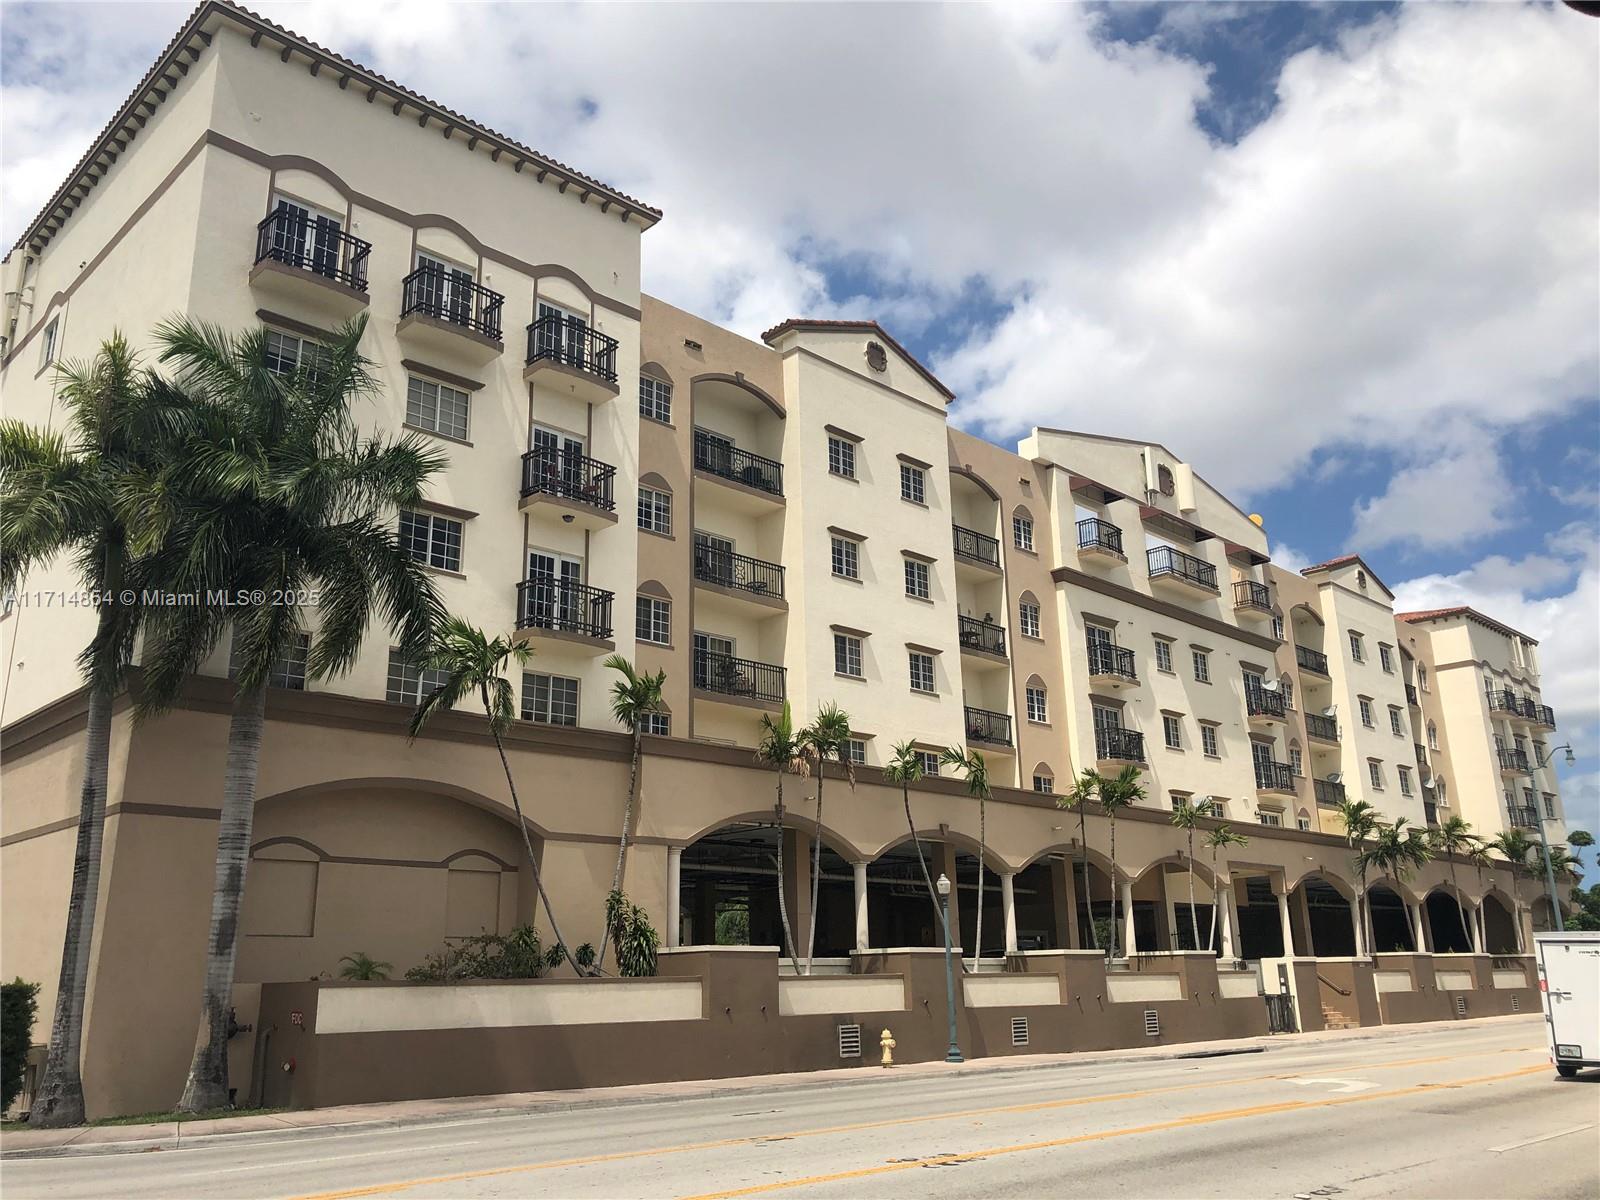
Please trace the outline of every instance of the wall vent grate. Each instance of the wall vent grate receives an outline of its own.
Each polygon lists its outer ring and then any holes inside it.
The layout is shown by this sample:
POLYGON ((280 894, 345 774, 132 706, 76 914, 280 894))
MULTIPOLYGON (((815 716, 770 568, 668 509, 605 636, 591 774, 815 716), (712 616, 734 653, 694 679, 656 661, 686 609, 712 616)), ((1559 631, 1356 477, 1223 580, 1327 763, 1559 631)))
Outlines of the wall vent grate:
POLYGON ((838 1026, 838 1047, 839 1057, 844 1059, 861 1057, 861 1026, 857 1024, 845 1024, 838 1026))
POLYGON ((1144 1011, 1144 1029, 1147 1036, 1156 1037, 1160 1036, 1160 1029, 1159 1016, 1157 1010, 1149 1009, 1144 1011))
POLYGON ((1512 1012, 1520 1012, 1520 997, 1514 994, 1510 997, 1512 1012))
POLYGON ((1029 1045, 1030 1038, 1029 1019, 1025 1016, 1014 1016, 1011 1021, 1012 1046, 1025 1046, 1029 1045))
POLYGON ((1457 1016, 1465 1016, 1467 1009, 1467 1000, 1465 996, 1457 995, 1455 998, 1455 1011, 1457 1016))

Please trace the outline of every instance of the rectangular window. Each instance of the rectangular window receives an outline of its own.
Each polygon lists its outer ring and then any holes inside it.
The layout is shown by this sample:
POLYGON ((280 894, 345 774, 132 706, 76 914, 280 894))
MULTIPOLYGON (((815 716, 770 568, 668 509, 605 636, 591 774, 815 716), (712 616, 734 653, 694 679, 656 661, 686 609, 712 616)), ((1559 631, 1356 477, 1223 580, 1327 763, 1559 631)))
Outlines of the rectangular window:
POLYGON ((857 738, 851 738, 846 741, 846 759, 855 766, 864 766, 867 761, 866 740, 857 738))
POLYGON ((669 493, 646 487, 640 487, 638 495, 638 525, 639 529, 667 536, 671 536, 672 520, 672 497, 669 493))
POLYGON ((1041 614, 1040 605, 1024 602, 1019 605, 1019 627, 1022 635, 1034 638, 1041 638, 1041 614))
POLYGON ((671 423, 672 384, 641 374, 640 379, 640 416, 663 423, 671 423))
POLYGON ((265 340, 265 366, 271 372, 278 375, 291 375, 304 366, 309 379, 314 380, 327 359, 327 351, 320 343, 268 328, 265 340))
POLYGON ((924 505, 926 501, 926 492, 925 473, 922 469, 906 463, 900 463, 901 499, 924 505))
POLYGON ((855 444, 848 439, 830 435, 828 439, 828 461, 830 474, 852 479, 856 478, 855 444))
POLYGON ((1053 787, 1054 783, 1053 776, 1037 774, 1033 776, 1033 789, 1036 793, 1047 794, 1053 794, 1053 787))
POLYGON ((858 637, 835 632, 834 642, 835 670, 837 674, 857 678, 863 677, 862 640, 858 637))
POLYGON ((424 698, 448 682, 449 672, 437 669, 421 669, 407 661, 398 649, 390 648, 388 660, 386 698, 389 702, 416 705, 424 698))
POLYGON ((1168 673, 1173 673, 1172 642, 1161 638, 1155 638, 1155 660, 1158 671, 1168 673))
POLYGON ((1198 682, 1209 682, 1209 657, 1208 652, 1196 650, 1192 654, 1193 659, 1194 677, 1198 682))
POLYGON ((459 573, 461 569, 463 522, 436 514, 402 509, 399 514, 399 536, 402 547, 406 549, 414 560, 436 568, 459 573))
POLYGON ((1178 716, 1168 714, 1162 715, 1164 742, 1167 747, 1173 749, 1182 749, 1181 720, 1178 716))
POLYGON ((1411 769, 1407 766, 1401 765, 1397 769, 1400 794, 1409 798, 1412 794, 1411 769))
POLYGON ((1212 725, 1201 725, 1200 729, 1203 753, 1208 757, 1220 757, 1216 727, 1212 725))
MULTIPOLYGON (((301 633, 296 636, 293 642, 272 666, 268 679, 269 686, 304 691, 306 679, 306 667, 309 650, 309 634, 301 633)), ((235 629, 230 649, 228 676, 230 680, 237 679, 239 667, 238 633, 235 629)))
POLYGON ((670 622, 671 605, 669 601, 643 595, 636 597, 636 637, 638 641, 662 645, 671 645, 670 622))
POLYGON ((918 750, 916 753, 922 775, 928 777, 937 777, 940 773, 940 755, 935 752, 918 750))
POLYGON ((1364 654, 1362 636, 1352 631, 1349 635, 1349 641, 1351 653, 1353 661, 1359 663, 1364 661, 1364 654))
POLYGON ((59 317, 55 317, 49 322, 42 336, 41 345, 41 354, 39 366, 41 370, 51 365, 56 359, 58 347, 59 317))
POLYGON ((908 656, 910 685, 913 690, 932 694, 935 690, 935 673, 933 656, 911 650, 908 656))
POLYGON ((859 543, 845 537, 833 536, 831 540, 831 555, 832 573, 836 576, 849 579, 859 579, 859 543))
POLYGON ((1404 736, 1402 721, 1402 714, 1400 708, 1393 706, 1389 706, 1389 720, 1392 732, 1396 735, 1404 736))
POLYGON ((1542 795, 1545 817, 1552 820, 1556 818, 1555 807, 1555 796, 1550 793, 1543 793, 1542 795))
POLYGON ((648 735, 665 737, 670 736, 670 714, 656 712, 644 714, 640 727, 641 732, 648 735))
POLYGON ((1379 790, 1384 789, 1384 780, 1381 762, 1369 759, 1369 779, 1373 788, 1379 790))
POLYGON ((1371 700, 1359 696, 1358 701, 1361 722, 1366 727, 1371 728, 1375 727, 1371 700))
POLYGON ((1257 816, 1257 820, 1260 825, 1268 827, 1282 827, 1282 822, 1281 815, 1277 813, 1264 811, 1258 811, 1257 816))
POLYGON ((930 598, 930 576, 928 564, 908 557, 904 562, 905 589, 908 596, 925 600, 930 598))
POLYGON ((1028 551, 1032 551, 1034 547, 1033 541, 1034 531, 1032 518, 1014 513, 1012 521, 1014 541, 1015 547, 1028 551))
POLYGON ((576 726, 578 722, 578 697, 579 683, 578 679, 525 671, 523 678, 521 717, 525 720, 554 725, 576 726))
POLYGON ((1293 709, 1295 706, 1295 695, 1294 682, 1288 678, 1281 681, 1281 687, 1285 702, 1286 707, 1293 709))
POLYGON ((1025 697, 1027 717, 1030 722, 1044 724, 1048 722, 1047 696, 1045 688, 1029 686, 1025 690, 1025 697))
POLYGON ((1379 643, 1379 656, 1381 669, 1386 673, 1393 673, 1393 660, 1391 647, 1385 644, 1379 643))
POLYGON ((1281 642, 1285 640, 1285 624, 1282 616, 1274 616, 1272 620, 1272 634, 1275 639, 1281 642))
POLYGON ((468 438, 470 397, 467 392, 428 380, 412 376, 408 380, 406 423, 415 427, 464 441, 468 438))

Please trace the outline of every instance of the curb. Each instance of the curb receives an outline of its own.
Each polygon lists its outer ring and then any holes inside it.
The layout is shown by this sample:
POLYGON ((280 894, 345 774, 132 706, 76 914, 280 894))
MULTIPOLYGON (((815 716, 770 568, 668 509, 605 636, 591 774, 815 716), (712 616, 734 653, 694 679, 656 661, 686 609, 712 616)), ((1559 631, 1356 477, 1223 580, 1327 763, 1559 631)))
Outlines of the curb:
MULTIPOLYGON (((219 1144, 252 1145, 294 1139, 316 1139, 354 1131, 377 1131, 542 1114, 675 1103, 683 1101, 767 1094, 807 1092, 891 1082, 908 1074, 947 1079, 950 1075, 931 1070, 884 1075, 861 1070, 824 1080, 795 1079, 743 1086, 713 1087, 686 1095, 646 1095, 539 1101, 522 1105, 510 1105, 277 1129, 183 1134, 135 1140, 0 1150, 0 1161, 73 1157, 94 1157, 203 1148, 219 1144)), ((1205 1049, 1185 1049, 1180 1045, 1165 1053, 1107 1052, 1066 1053, 1042 1062, 977 1066, 994 1060, 972 1060, 974 1065, 950 1074, 1012 1075, 1071 1067, 1213 1059, 1330 1043, 1364 1042, 1445 1028, 1485 1027, 1494 1022, 1531 1022, 1540 1016, 1534 1013, 1423 1023, 1412 1026, 1381 1026, 1359 1031, 1320 1031, 1290 1035, 1269 1035, 1205 1049)))

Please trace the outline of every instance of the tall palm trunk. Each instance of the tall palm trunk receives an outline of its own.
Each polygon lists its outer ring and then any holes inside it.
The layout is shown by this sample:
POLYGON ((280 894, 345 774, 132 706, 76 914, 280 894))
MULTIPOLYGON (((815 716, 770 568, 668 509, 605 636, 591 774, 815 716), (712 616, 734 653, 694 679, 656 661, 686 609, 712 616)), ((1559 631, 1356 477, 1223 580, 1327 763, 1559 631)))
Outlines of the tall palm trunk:
MULTIPOLYGON (((81 1073, 82 1028, 97 900, 106 803, 113 696, 109 688, 90 685, 79 818, 58 989, 44 1073, 33 1100, 29 1120, 30 1127, 52 1128, 83 1124, 86 1115, 81 1073)), ((103 612, 99 624, 99 638, 109 638, 111 618, 103 612)))
POLYGON ((224 1108, 229 1102, 228 1025, 241 911, 251 841, 261 745, 263 737, 266 685, 237 693, 230 723, 215 867, 214 888, 200 1023, 192 1060, 178 1111, 195 1112, 224 1108))
POLYGON ((1090 934, 1091 947, 1096 950, 1100 948, 1092 908, 1092 893, 1090 885, 1086 825, 1086 815, 1081 804, 1079 808, 1080 822, 1080 855, 1083 877, 1083 888, 1086 920, 1090 934))
POLYGON ((800 969, 789 918, 785 894, 786 881, 784 847, 785 833, 783 824, 785 813, 783 786, 783 768, 779 766, 776 773, 777 853, 776 857, 777 875, 777 893, 781 930, 785 950, 796 973, 800 973, 800 969))
POLYGON ((1118 892, 1116 842, 1115 826, 1116 821, 1114 813, 1110 816, 1110 866, 1111 913, 1110 958, 1115 961, 1118 945, 1118 892))
MULTIPOLYGON (((1195 895, 1195 867, 1193 855, 1193 830, 1189 829, 1188 834, 1187 858, 1189 881, 1189 904, 1191 920, 1191 934, 1195 949, 1200 950, 1197 910, 1195 895)), ((1213 877, 1214 906, 1216 901, 1215 894, 1215 878, 1213 877)))
POLYGON ((805 975, 811 975, 814 952, 820 877, 820 858, 823 809, 823 783, 825 772, 825 763, 819 753, 818 762, 816 826, 812 843, 811 897, 805 975))
MULTIPOLYGON (((614 893, 621 889, 624 876, 626 851, 635 808, 641 758, 642 734, 642 724, 636 720, 633 730, 629 788, 623 818, 617 859, 610 891, 614 893)), ((610 925, 607 921, 602 934, 600 949, 595 964, 596 974, 603 968, 610 937, 610 925)))
POLYGON ((567 960, 580 975, 587 974, 574 960, 569 946, 559 929, 554 911, 544 885, 532 844, 511 769, 503 747, 503 741, 498 730, 490 728, 502 764, 531 875, 538 895, 543 904, 550 923, 552 934, 567 960))
POLYGON ((1218 930, 1220 907, 1226 902, 1217 881, 1219 866, 1219 853, 1214 849, 1212 858, 1214 899, 1209 948, 1215 953, 1218 949, 1218 930))
POLYGON ((1468 925, 1467 912, 1457 883, 1454 857, 1453 854, 1447 862, 1452 888, 1455 894, 1461 926, 1466 942, 1466 952, 1471 953, 1473 945, 1473 939, 1471 930, 1468 925))
POLYGON ((1357 930, 1356 951, 1356 957, 1366 957, 1367 934, 1366 929, 1365 896, 1366 889, 1365 882, 1365 872, 1361 871, 1358 876, 1356 908, 1356 926, 1357 930))
POLYGON ((982 953, 982 935, 985 893, 985 872, 984 861, 986 853, 986 805, 981 793, 979 797, 980 813, 980 853, 978 863, 977 907, 975 928, 973 970, 977 970, 981 961, 982 953))
POLYGON ((916 831, 909 800, 909 786, 903 785, 902 790, 905 812, 911 837, 917 854, 919 865, 936 917, 936 926, 942 930, 945 923, 944 910, 940 902, 927 865, 921 843, 916 831))

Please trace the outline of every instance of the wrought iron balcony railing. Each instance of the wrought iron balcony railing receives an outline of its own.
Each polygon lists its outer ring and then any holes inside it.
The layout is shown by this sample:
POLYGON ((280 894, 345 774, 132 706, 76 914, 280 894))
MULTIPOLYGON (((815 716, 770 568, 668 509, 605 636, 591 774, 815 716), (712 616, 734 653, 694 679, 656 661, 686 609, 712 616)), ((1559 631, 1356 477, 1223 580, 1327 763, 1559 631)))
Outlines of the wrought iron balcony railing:
POLYGON ((1194 556, 1167 546, 1156 546, 1147 549, 1147 560, 1148 572, 1151 579, 1174 578, 1214 591, 1218 590, 1216 567, 1194 556))
POLYGON ((785 569, 782 565, 725 550, 718 546, 699 542, 694 548, 694 573, 696 580, 728 588, 781 599, 784 595, 785 569))
POLYGON ((1526 774, 1531 770, 1527 754, 1523 750, 1500 748, 1497 753, 1500 766, 1504 771, 1512 771, 1526 774))
POLYGON ((1306 713, 1305 719, 1308 736, 1327 741, 1339 741, 1338 723, 1335 717, 1327 716, 1320 714, 1306 713))
POLYGON ((1136 666, 1134 652, 1130 649, 1098 642, 1090 641, 1087 646, 1089 676, 1110 676, 1124 679, 1131 682, 1137 682, 1136 666))
POLYGON ((1271 691, 1259 686, 1247 686, 1246 691, 1247 712, 1250 716, 1284 718, 1286 711, 1285 697, 1281 691, 1271 691))
POLYGON ((1120 555, 1124 555, 1122 531, 1119 527, 1101 518, 1089 518, 1077 521, 1076 525, 1079 549, 1101 550, 1120 555))
POLYGON ((980 619, 958 615, 958 638, 962 647, 1002 656, 1007 654, 1005 627, 980 619))
POLYGON ((501 320, 504 297, 468 278, 464 272, 453 272, 437 266, 425 265, 419 267, 404 278, 401 317, 417 313, 466 328, 498 342, 503 334, 501 320))
POLYGON ((1245 609, 1266 612, 1271 612, 1271 592, 1268 586, 1252 580, 1239 580, 1234 582, 1234 605, 1236 609, 1245 609))
POLYGON ((1007 714, 970 706, 966 706, 964 710, 968 741, 973 741, 1006 746, 1012 745, 1012 718, 1007 714))
POLYGON ((1530 806, 1508 806, 1508 817, 1511 825, 1518 828, 1533 829, 1539 829, 1541 824, 1537 808, 1530 806))
POLYGON ((613 631, 612 614, 614 592, 554 578, 538 577, 518 583, 517 628, 573 633, 600 640, 610 640, 613 631))
POLYGON ((694 653, 694 686, 701 690, 780 705, 786 697, 785 667, 697 649, 694 653))
POLYGON ((1532 718, 1535 724, 1554 729, 1556 725, 1553 709, 1550 705, 1534 704, 1534 714, 1532 718))
POLYGON ((1119 728, 1115 729, 1100 728, 1095 731, 1097 758, 1102 761, 1118 761, 1142 764, 1146 762, 1143 733, 1132 730, 1119 728))
POLYGON ((584 321, 551 314, 536 320, 527 326, 527 366, 539 361, 552 361, 581 370, 613 383, 617 381, 616 361, 619 340, 591 328, 584 321))
POLYGON ((1257 761, 1254 765, 1257 790, 1281 792, 1295 792, 1295 781, 1291 764, 1272 761, 1257 761))
POLYGON ((1508 715, 1518 717, 1523 716, 1522 701, 1510 689, 1493 689, 1486 692, 1490 711, 1495 712, 1502 712, 1508 715))
POLYGON ((973 530, 953 525, 953 547, 956 557, 992 567, 999 567, 999 543, 997 539, 973 530))
POLYGON ((367 292, 367 266, 372 244, 342 231, 333 222, 281 207, 259 222, 255 262, 274 261, 333 280, 361 292, 367 292))
POLYGON ((1345 801, 1345 790, 1342 783, 1323 779, 1315 779, 1312 784, 1317 805, 1327 807, 1336 807, 1345 801))
POLYGON ((738 448, 727 438, 696 428, 693 440, 694 468, 780 498, 783 494, 783 463, 738 448))
POLYGON ((1326 676, 1329 675, 1328 660, 1326 654, 1311 648, 1297 644, 1295 648, 1297 665, 1302 669, 1326 676))
POLYGON ((543 447, 526 452, 522 458, 522 480, 521 495, 525 498, 538 493, 572 500, 609 512, 615 509, 613 487, 616 467, 574 451, 551 447, 543 447))

